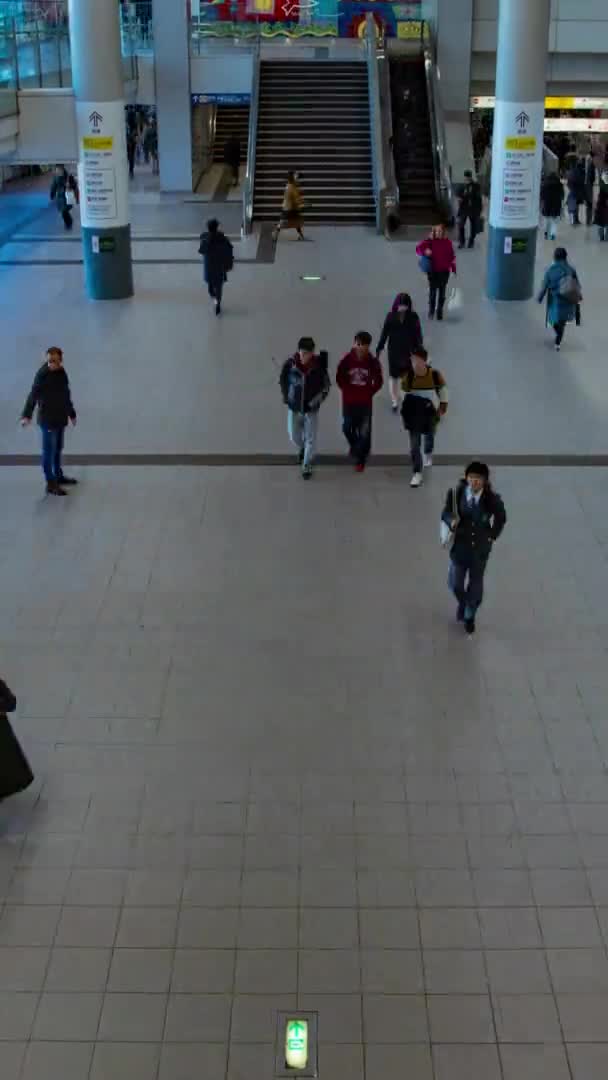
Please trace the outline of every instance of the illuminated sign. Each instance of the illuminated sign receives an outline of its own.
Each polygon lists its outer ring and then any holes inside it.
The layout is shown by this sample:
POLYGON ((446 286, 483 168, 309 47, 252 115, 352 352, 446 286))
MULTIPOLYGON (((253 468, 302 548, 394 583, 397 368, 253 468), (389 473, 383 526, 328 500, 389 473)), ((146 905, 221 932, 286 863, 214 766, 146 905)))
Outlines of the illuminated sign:
POLYGON ((306 1069, 308 1062, 308 1020, 292 1019, 287 1021, 285 1033, 285 1063, 288 1068, 301 1071, 306 1069))
MULTIPOLYGON (((545 109, 578 110, 608 110, 608 98, 586 97, 550 97, 545 98, 545 109)), ((471 98, 471 109, 495 108, 495 96, 477 96, 471 98)))

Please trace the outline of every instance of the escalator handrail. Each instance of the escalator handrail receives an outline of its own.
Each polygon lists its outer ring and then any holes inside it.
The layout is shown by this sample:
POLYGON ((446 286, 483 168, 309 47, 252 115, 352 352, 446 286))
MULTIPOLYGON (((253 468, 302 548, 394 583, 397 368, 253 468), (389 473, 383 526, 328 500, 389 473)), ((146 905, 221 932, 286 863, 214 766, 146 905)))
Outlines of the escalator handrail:
POLYGON ((393 151, 393 138, 394 134, 392 112, 392 98, 390 76, 390 63, 386 50, 382 55, 378 57, 378 64, 382 129, 382 143, 384 171, 386 186, 385 204, 388 212, 391 207, 394 211, 397 216, 400 202, 400 193, 396 175, 395 162, 393 151))
POLYGON ((259 107, 261 50, 260 38, 258 35, 253 48, 253 63, 249 121, 247 160, 246 175, 243 187, 243 207, 242 230, 244 236, 250 234, 252 230, 257 134, 259 107))
POLYGON ((454 215, 454 193, 447 151, 445 124, 437 70, 436 51, 432 28, 428 21, 423 21, 422 34, 424 65, 433 147, 433 159, 435 190, 437 202, 448 222, 452 222, 454 215))

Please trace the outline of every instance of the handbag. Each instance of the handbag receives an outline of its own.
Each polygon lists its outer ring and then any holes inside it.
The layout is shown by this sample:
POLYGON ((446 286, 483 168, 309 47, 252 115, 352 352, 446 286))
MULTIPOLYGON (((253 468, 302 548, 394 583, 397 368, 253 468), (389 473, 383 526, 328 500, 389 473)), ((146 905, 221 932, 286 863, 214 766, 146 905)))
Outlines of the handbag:
POLYGON ((432 272, 432 257, 424 255, 420 255, 418 259, 419 268, 423 273, 427 274, 432 272))
POLYGON ((459 521, 457 511, 457 488, 451 489, 452 495, 452 510, 455 520, 451 528, 441 517, 440 524, 440 532, 439 537, 441 547, 449 551, 453 544, 459 521))

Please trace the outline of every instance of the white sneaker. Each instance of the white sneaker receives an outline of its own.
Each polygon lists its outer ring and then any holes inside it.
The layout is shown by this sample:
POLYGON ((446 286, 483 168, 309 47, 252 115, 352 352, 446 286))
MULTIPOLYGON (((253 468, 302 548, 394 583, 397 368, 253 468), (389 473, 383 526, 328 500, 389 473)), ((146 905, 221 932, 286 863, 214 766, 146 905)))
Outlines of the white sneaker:
POLYGON ((423 454, 423 467, 428 468, 432 467, 433 461, 432 454, 423 454))
POLYGON ((414 488, 418 487, 422 484, 423 478, 421 473, 414 473, 410 482, 410 486, 414 488))

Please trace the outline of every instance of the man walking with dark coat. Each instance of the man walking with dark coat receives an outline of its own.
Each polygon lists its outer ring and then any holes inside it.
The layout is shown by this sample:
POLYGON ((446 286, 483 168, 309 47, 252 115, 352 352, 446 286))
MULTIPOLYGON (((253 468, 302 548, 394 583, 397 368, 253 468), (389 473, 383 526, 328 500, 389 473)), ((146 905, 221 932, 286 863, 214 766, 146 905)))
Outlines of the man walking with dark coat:
POLYGON ((467 635, 474 635, 476 614, 482 602, 485 570, 494 544, 504 529, 507 520, 505 508, 501 498, 491 487, 488 465, 479 461, 473 461, 467 467, 464 478, 455 488, 448 491, 442 515, 442 522, 451 532, 453 538, 451 550, 448 583, 458 602, 457 621, 463 622, 467 635))
POLYGON ((63 354, 60 348, 53 346, 47 350, 46 361, 37 373, 24 407, 21 419, 21 426, 27 426, 31 423, 34 411, 38 410, 37 419, 42 435, 42 466, 46 481, 46 493, 58 496, 65 496, 64 486, 77 484, 76 480, 65 475, 62 469, 62 456, 65 429, 70 422, 75 427, 77 419, 71 396, 69 380, 63 365, 63 354))
POLYGON ((241 146, 240 141, 236 135, 232 134, 227 139, 224 146, 224 163, 230 170, 233 186, 238 186, 239 182, 239 173, 241 154, 241 146))
POLYGON ((469 219, 470 225, 468 248, 473 249, 475 242, 475 238, 480 231, 483 203, 480 184, 473 177, 471 170, 465 170, 464 175, 465 181, 460 198, 458 213, 459 237, 459 249, 465 248, 466 239, 466 223, 469 219))
POLYGON ((227 275, 232 269, 234 264, 233 247, 231 243, 223 233, 217 219, 210 219, 207 224, 207 232, 201 234, 199 252, 203 257, 203 269, 204 279, 208 287, 209 295, 213 301, 216 315, 220 315, 224 284, 227 279, 227 275))

